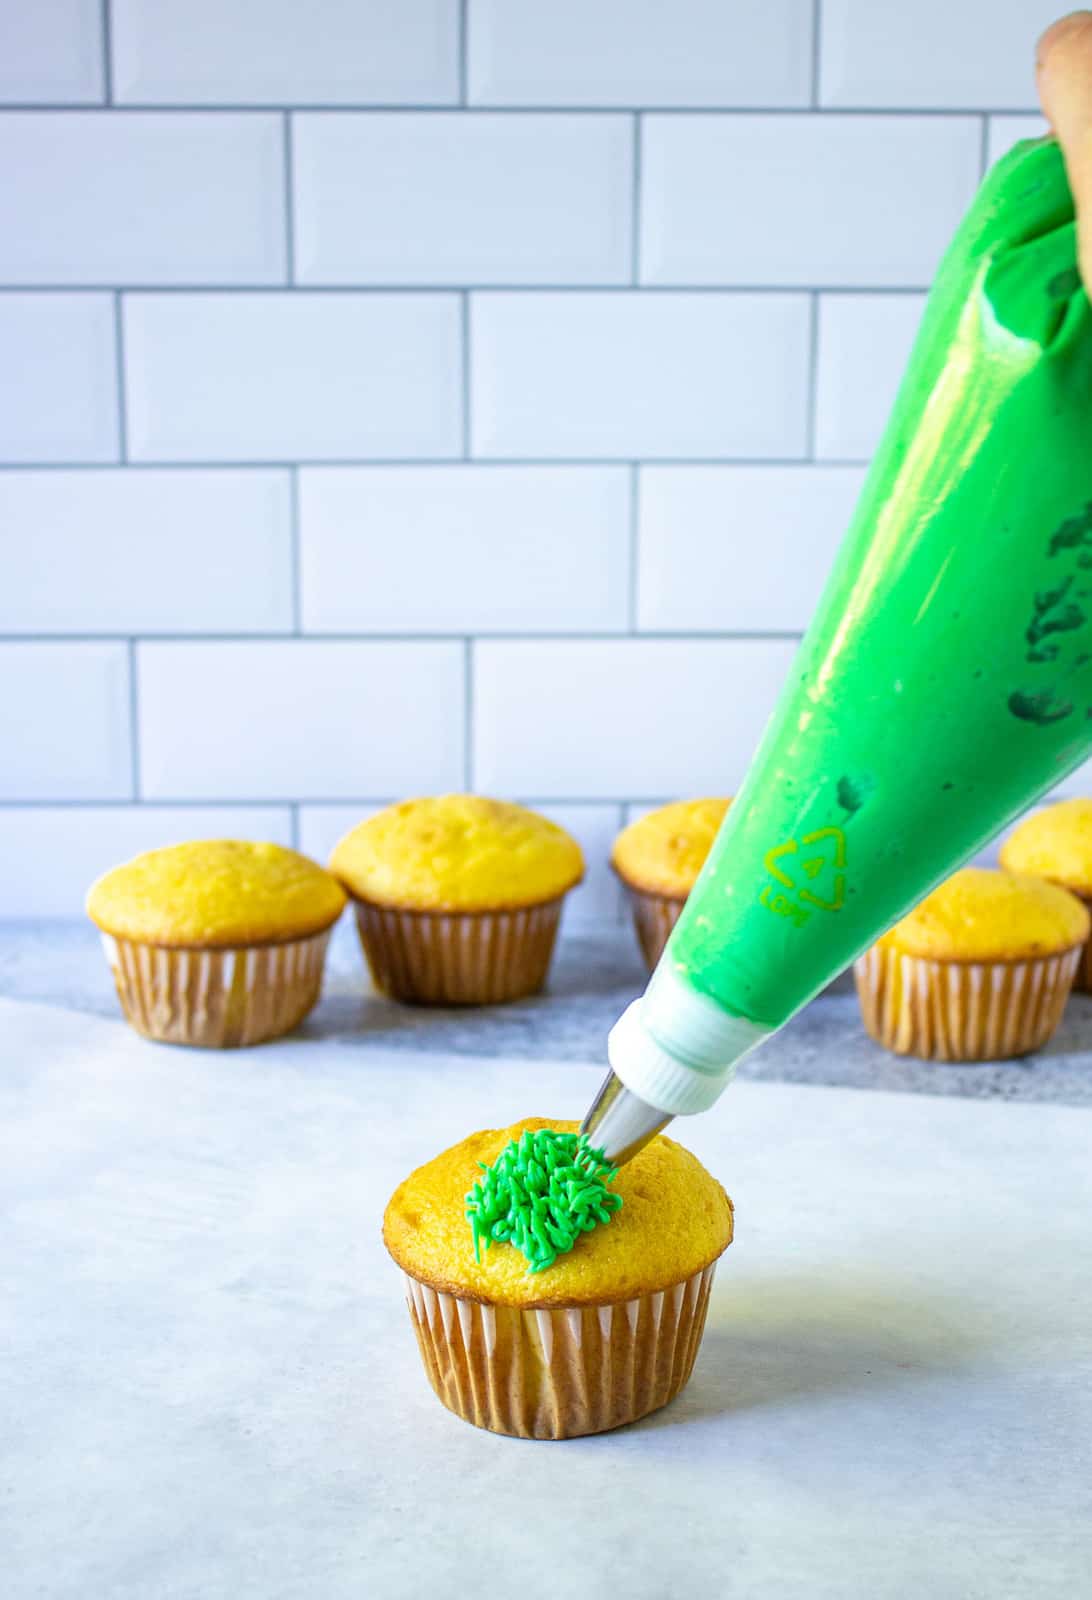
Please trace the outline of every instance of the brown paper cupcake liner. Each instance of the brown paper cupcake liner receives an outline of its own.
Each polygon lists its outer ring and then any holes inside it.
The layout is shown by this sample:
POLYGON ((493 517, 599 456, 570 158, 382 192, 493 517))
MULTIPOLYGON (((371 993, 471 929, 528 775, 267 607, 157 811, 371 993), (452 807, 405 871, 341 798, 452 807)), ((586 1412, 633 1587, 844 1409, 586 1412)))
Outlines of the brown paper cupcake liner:
POLYGON ((518 1437, 555 1440, 599 1432, 629 1423, 669 1403, 688 1382, 703 1333, 716 1263, 665 1290, 613 1304, 534 1309, 486 1304, 445 1294, 406 1275, 406 1298, 426 1372, 434 1391, 446 1407, 475 1426, 518 1437))
POLYGON ((686 896, 666 896, 636 889, 626 884, 638 941, 645 961, 650 971, 655 968, 671 933, 686 903, 686 896))
POLYGON ((331 934, 329 929, 299 940, 222 949, 165 948, 102 934, 103 946, 127 1020, 142 1034, 160 1041, 206 1047, 246 1046, 274 1038, 291 1030, 316 1005, 321 989, 326 948, 331 934))
POLYGON ((1026 1054, 1042 1046, 1054 1032, 1061 1018, 1077 969, 1083 958, 1083 946, 1044 958, 1010 962, 972 962, 938 961, 911 956, 890 948, 875 946, 855 963, 855 974, 865 1027, 872 1037, 892 1052, 941 1061, 964 1061, 1002 1059, 1026 1054))
MULTIPOLYGON (((1092 992, 1092 938, 1081 947, 1081 954, 1073 987, 1080 992, 1092 992)), ((1070 892, 1075 893, 1085 906, 1092 912, 1092 895, 1072 890, 1070 892)))
POLYGON ((377 989, 395 999, 420 1004, 472 1005, 505 1002, 538 992, 545 982, 557 936, 563 897, 518 909, 465 913, 432 913, 380 906, 364 900, 354 899, 358 931, 365 956, 377 989))

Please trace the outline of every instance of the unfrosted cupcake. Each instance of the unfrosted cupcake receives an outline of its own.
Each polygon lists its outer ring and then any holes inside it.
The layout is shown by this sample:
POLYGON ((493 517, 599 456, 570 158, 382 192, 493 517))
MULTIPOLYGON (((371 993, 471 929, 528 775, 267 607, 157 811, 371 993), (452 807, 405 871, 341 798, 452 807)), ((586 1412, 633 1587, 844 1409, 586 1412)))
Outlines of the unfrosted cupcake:
POLYGON ((583 879, 584 861, 578 844, 562 827, 519 805, 472 795, 451 795, 400 802, 364 821, 338 842, 329 867, 353 899, 363 949, 377 988, 396 999, 427 1004, 480 1004, 507 1001, 539 991, 545 982, 557 934, 564 895, 583 879))
POLYGON ((610 861, 628 892, 640 947, 650 971, 656 965, 710 849, 732 800, 728 798, 704 798, 670 803, 632 822, 616 837, 610 861))
POLYGON ((179 844, 145 853, 99 878, 88 892, 87 913, 100 930, 123 1010, 135 1029, 149 1037, 166 1042, 215 1047, 250 1045, 289 1032, 313 1007, 319 996, 329 932, 345 905, 345 895, 332 876, 306 857, 276 844, 218 840, 179 844))
MULTIPOLYGON (((1008 871, 1040 877, 1066 888, 1088 906, 1092 905, 1092 799, 1080 797, 1058 802, 1024 818, 999 851, 1001 864, 1008 871)), ((1087 992, 1092 990, 1092 944, 1085 943, 1074 986, 1087 992)))
POLYGON ((980 868, 964 868, 942 884, 877 942, 854 966, 865 1025, 872 1037, 892 1051, 942 1061, 997 1059, 1023 1055, 1044 1045, 1060 1021, 1089 930, 1089 912, 1072 894, 1040 879, 980 868))
POLYGON ((682 1145, 660 1135, 613 1176, 577 1139, 576 1125, 531 1118, 504 1129, 477 1132, 411 1174, 395 1192, 385 1212, 383 1234, 388 1250, 405 1275, 410 1314, 429 1381, 443 1404, 476 1426, 528 1438, 557 1439, 598 1432, 628 1423, 668 1403, 688 1381, 701 1340, 715 1264, 732 1239, 734 1211, 723 1189, 682 1145), (524 1216, 543 1214, 521 1241, 499 1186, 506 1169, 526 1175, 513 1191, 522 1197, 550 1188, 562 1200, 524 1206, 524 1216), (590 1228, 573 1227, 569 1197, 593 1216, 590 1228), (495 1241, 481 1249, 483 1232, 495 1241))

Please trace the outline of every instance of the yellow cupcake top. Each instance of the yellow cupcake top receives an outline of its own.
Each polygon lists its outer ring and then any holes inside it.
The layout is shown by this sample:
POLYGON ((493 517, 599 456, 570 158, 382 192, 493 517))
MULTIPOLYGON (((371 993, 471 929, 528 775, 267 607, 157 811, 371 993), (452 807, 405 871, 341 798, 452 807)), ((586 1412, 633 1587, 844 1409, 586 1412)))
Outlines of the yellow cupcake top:
POLYGON ((1092 798, 1072 798, 1052 805, 1024 819, 1001 848, 1000 861, 1007 870, 1049 879, 1075 891, 1092 895, 1092 798))
POLYGON ((492 1164, 506 1146, 526 1129, 552 1128, 561 1132, 576 1132, 577 1123, 527 1118, 507 1128, 478 1131, 416 1170, 398 1187, 385 1210, 383 1239, 394 1260, 415 1279, 462 1298, 523 1307, 612 1303, 668 1287, 709 1266, 732 1241, 733 1207, 723 1188, 684 1147, 661 1134, 622 1167, 611 1186, 624 1201, 608 1222, 579 1237, 574 1247, 543 1272, 530 1275, 524 1255, 509 1242, 493 1243, 476 1262, 465 1197, 481 1174, 477 1163, 492 1164))
POLYGON ((453 795, 402 801, 365 820, 339 841, 330 859, 330 870, 355 897, 382 905, 425 911, 489 911, 530 905, 558 898, 583 878, 584 864, 580 846, 564 829, 539 814, 518 805, 474 795, 453 795))
POLYGON ((612 865, 627 884, 644 892, 672 897, 687 896, 701 870, 720 825, 731 803, 729 798, 701 798, 668 804, 630 823, 617 837, 611 855, 612 865))
POLYGON ((321 931, 337 919, 345 903, 344 893, 333 877, 309 858, 277 844, 227 840, 189 842, 150 851, 108 872, 92 885, 85 905, 90 918, 108 934, 160 946, 206 948, 284 941, 321 931))
POLYGON ((1089 935, 1090 914, 1072 894, 1038 878, 968 866, 950 877, 880 939, 880 945, 914 956, 932 959, 964 961, 1020 960, 1061 952, 1082 943, 1089 935))

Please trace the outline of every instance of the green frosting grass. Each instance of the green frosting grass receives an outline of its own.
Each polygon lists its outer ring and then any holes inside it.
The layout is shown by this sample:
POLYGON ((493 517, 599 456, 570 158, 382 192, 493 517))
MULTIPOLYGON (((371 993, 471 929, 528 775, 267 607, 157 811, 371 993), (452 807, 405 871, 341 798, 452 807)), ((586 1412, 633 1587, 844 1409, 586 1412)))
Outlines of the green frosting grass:
POLYGON ((621 1195, 607 1188, 618 1172, 605 1161, 602 1150, 591 1149, 586 1135, 543 1129, 525 1132, 505 1148, 491 1166, 478 1162, 483 1175, 466 1196, 468 1217, 473 1233, 476 1260, 480 1261, 482 1242, 487 1250, 493 1241, 510 1242, 525 1255, 532 1274, 546 1270, 564 1253, 570 1251, 580 1236, 607 1222, 623 1203, 621 1195))

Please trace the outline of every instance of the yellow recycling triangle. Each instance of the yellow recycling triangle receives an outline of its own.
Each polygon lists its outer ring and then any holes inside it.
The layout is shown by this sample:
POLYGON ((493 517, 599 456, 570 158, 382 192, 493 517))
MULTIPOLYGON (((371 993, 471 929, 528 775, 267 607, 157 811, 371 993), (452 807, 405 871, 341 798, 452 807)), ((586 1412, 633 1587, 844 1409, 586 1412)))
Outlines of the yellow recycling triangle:
POLYGON ((786 888, 796 891, 801 902, 829 911, 836 911, 844 905, 846 850, 844 833, 838 827, 828 826, 803 835, 799 841, 792 839, 769 850, 765 857, 765 864, 771 875, 786 888), (801 873, 811 886, 798 887, 793 871, 801 873))

